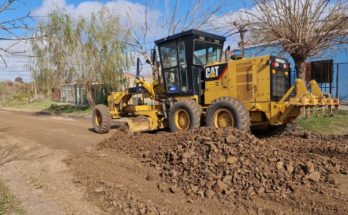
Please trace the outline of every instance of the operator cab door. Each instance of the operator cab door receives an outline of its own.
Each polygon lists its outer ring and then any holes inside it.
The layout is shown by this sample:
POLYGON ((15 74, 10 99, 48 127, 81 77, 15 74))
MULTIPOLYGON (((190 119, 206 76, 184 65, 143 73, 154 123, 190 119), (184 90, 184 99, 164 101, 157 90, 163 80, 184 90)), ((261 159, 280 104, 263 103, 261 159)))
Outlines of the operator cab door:
POLYGON ((162 66, 164 81, 167 95, 183 95, 192 94, 191 88, 188 83, 188 69, 185 49, 185 45, 184 41, 175 41, 164 44, 160 44, 159 48, 162 66))
POLYGON ((201 85, 198 94, 202 104, 207 104, 207 94, 212 94, 216 98, 217 94, 225 95, 222 93, 227 89, 220 89, 215 87, 217 83, 216 81, 212 82, 212 80, 217 80, 219 76, 225 68, 227 68, 227 64, 221 64, 221 59, 223 46, 223 42, 219 40, 208 40, 200 37, 193 40, 193 73, 199 74, 200 80, 201 85), (209 86, 213 85, 213 88, 209 86))

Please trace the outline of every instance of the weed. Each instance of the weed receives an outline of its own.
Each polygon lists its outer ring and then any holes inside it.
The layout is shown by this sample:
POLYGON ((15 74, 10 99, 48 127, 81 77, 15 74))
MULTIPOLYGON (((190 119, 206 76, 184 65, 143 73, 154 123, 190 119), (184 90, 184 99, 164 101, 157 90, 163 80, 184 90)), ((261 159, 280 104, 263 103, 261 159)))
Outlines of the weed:
POLYGON ((307 130, 323 133, 328 134, 335 134, 344 135, 348 134, 348 111, 346 111, 340 110, 337 115, 329 116, 315 116, 308 118, 302 118, 298 120, 299 125, 303 128, 307 130))
POLYGON ((20 207, 20 204, 18 200, 9 192, 8 188, 4 185, 2 181, 0 181, 0 215, 11 214, 21 215, 25 215, 26 213, 23 208, 20 207))

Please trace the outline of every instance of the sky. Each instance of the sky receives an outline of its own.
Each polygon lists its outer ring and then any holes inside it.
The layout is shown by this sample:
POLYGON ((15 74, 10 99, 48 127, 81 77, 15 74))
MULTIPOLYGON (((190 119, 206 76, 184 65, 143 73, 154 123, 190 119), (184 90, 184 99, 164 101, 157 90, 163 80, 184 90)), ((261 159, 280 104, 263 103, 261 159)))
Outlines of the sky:
MULTIPOLYGON (((0 14, 0 22, 18 17, 23 16, 31 12, 32 18, 26 20, 26 24, 32 29, 35 29, 37 23, 44 20, 48 14, 58 7, 62 8, 71 14, 76 17, 82 16, 87 18, 92 13, 97 12, 101 7, 106 6, 112 10, 118 11, 119 16, 124 18, 124 21, 128 21, 126 17, 126 11, 130 11, 135 23, 140 27, 143 22, 143 12, 146 4, 149 8, 148 13, 154 17, 161 17, 161 14, 165 12, 164 0, 156 0, 152 1, 148 0, 114 0, 110 1, 104 0, 91 0, 87 1, 79 0, 20 0, 15 4, 14 4, 11 10, 0 14)), ((30 48, 29 42, 18 42, 13 46, 13 41, 3 40, 0 39, 0 47, 5 49, 11 46, 11 50, 18 53, 15 55, 6 54, 4 57, 6 64, 0 60, 0 81, 5 80, 13 80, 18 76, 22 77, 25 81, 30 81, 31 77, 28 66, 33 59, 26 54, 30 48)), ((222 20, 224 20, 223 14, 230 13, 237 11, 242 8, 250 6, 250 1, 246 0, 243 1, 237 0, 230 1, 226 0, 225 5, 216 16, 222 20)), ((30 36, 34 31, 29 31, 19 30, 14 32, 18 36, 30 36)), ((178 10, 183 9, 188 6, 186 1, 182 0, 178 10)), ((1 32, 1 37, 11 38, 13 35, 6 34, 6 32, 1 32)), ((238 41, 232 39, 228 41, 235 45, 238 41)), ((1 5, 8 0, 0 0, 0 5, 1 5)), ((160 34, 153 36, 158 39, 160 34)), ((174 2, 169 0, 170 3, 174 2)))

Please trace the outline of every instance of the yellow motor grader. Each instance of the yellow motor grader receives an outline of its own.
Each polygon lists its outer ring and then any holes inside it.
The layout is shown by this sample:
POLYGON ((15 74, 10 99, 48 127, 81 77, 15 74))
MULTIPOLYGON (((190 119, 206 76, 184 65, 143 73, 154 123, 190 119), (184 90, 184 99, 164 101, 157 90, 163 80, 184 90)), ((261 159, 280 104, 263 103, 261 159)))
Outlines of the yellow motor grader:
MULTIPOLYGON (((241 130, 247 131, 251 128, 260 129, 281 127, 291 122, 300 115, 313 109, 325 108, 331 111, 338 108, 339 100, 322 93, 316 81, 312 80, 308 86, 304 81, 299 79, 295 80, 294 85, 290 87, 290 66, 287 60, 272 56, 265 56, 250 58, 231 56, 221 62, 225 37, 196 30, 190 30, 155 41, 159 55, 159 71, 152 83, 147 83, 139 74, 139 63, 134 87, 129 88, 122 92, 114 92, 108 96, 108 106, 98 104, 93 111, 92 121, 95 131, 99 133, 107 133, 110 129, 113 121, 121 121, 127 124, 130 130, 134 132, 158 130, 169 127, 171 131, 189 130, 204 126, 223 128, 231 126, 241 130)), ((156 61, 156 51, 152 51, 152 60, 156 61)))

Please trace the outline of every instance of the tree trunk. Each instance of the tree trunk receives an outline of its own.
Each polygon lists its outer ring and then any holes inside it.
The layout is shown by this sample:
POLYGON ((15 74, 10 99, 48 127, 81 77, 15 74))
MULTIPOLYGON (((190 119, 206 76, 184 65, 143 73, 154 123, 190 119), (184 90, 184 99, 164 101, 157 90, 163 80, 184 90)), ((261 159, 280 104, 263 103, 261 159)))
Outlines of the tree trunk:
POLYGON ((95 102, 92 95, 92 85, 91 83, 87 83, 87 99, 89 107, 93 108, 95 106, 95 102))
POLYGON ((295 67, 297 74, 297 78, 301 79, 305 81, 306 75, 306 67, 305 60, 307 60, 303 57, 293 57, 293 58, 295 62, 295 67))

